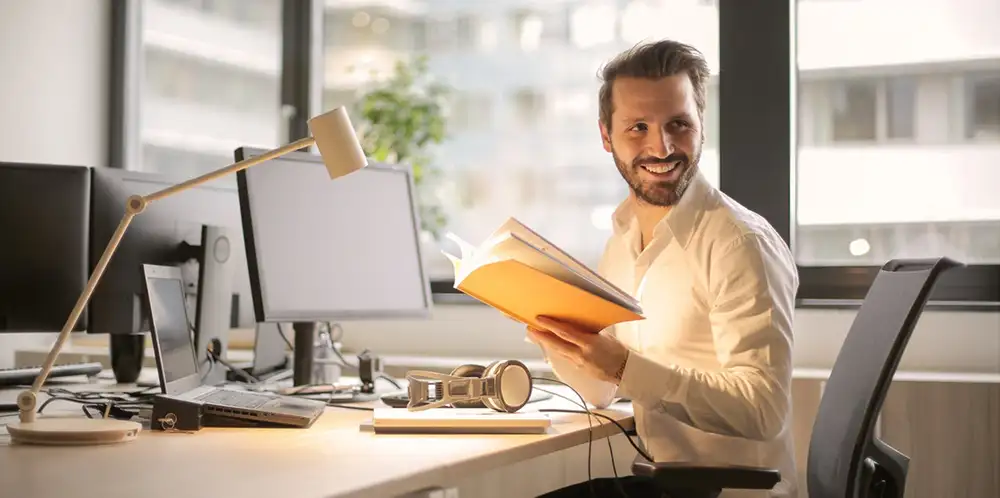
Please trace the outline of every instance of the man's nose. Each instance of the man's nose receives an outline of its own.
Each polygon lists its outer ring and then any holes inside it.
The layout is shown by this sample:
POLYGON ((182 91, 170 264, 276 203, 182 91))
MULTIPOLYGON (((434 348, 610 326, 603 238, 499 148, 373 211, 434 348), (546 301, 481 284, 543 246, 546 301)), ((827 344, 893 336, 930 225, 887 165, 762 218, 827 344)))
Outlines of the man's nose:
POLYGON ((674 148, 669 135, 664 130, 659 133, 651 133, 647 135, 647 153, 652 156, 662 159, 667 157, 672 153, 674 148))

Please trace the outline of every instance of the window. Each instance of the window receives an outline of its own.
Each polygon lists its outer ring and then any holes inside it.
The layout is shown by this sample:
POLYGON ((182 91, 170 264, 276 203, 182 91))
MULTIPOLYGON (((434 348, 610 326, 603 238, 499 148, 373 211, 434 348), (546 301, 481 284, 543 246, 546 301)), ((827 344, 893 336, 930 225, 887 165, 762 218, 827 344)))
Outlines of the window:
POLYGON ((833 103, 833 142, 870 141, 875 141, 877 124, 876 118, 877 108, 877 87, 874 81, 849 81, 832 84, 831 98, 833 103))
POLYGON ((976 74, 969 77, 967 87, 968 97, 966 138, 977 141, 1000 143, 1000 73, 989 75, 976 74))
MULTIPOLYGON (((138 9, 141 19, 139 54, 142 70, 136 77, 138 85, 138 123, 126 123, 126 127, 137 126, 136 143, 129 146, 134 152, 123 161, 125 168, 190 176, 216 169, 232 162, 234 149, 242 145, 275 146, 284 140, 280 135, 281 0, 143 0, 138 9)), ((235 182, 231 177, 222 181, 235 182)))
MULTIPOLYGON (((901 17, 891 9, 877 9, 867 2, 800 2, 798 8, 798 64, 803 82, 799 108, 799 121, 822 115, 823 100, 810 98, 808 86, 829 85, 832 109, 832 143, 800 141, 797 162, 797 211, 796 254, 802 266, 882 265, 891 258, 949 256, 972 265, 1000 263, 995 241, 1000 237, 1000 198, 994 192, 1000 180, 1000 72, 970 74, 965 80, 965 105, 961 105, 961 92, 947 82, 963 73, 955 69, 972 64, 1000 68, 1000 38, 987 47, 966 33, 991 26, 982 11, 986 4, 955 3, 944 0, 923 0, 920 7, 901 17), (934 40, 915 41, 908 34, 913 26, 936 25, 934 40), (947 139, 964 134, 975 143, 947 139), (967 115, 956 122, 951 117, 956 110, 967 115), (979 58, 983 50, 993 54, 985 61, 979 58), (929 55, 930 46, 943 48, 929 55)), ((810 127, 800 121, 800 130, 810 127)))
MULTIPOLYGON (((415 82, 414 89, 423 89, 427 80, 446 84, 450 89, 442 103, 447 121, 445 140, 426 149, 430 162, 442 174, 419 187, 446 213, 446 225, 426 228, 428 270, 432 280, 449 280, 454 271, 439 249, 453 249, 448 241, 431 236, 451 231, 470 241, 479 242, 509 216, 516 216, 588 264, 596 265, 610 231, 610 210, 627 195, 627 188, 601 144, 597 126, 597 73, 601 65, 636 41, 678 36, 702 50, 713 68, 717 68, 717 8, 689 0, 682 5, 654 0, 627 2, 583 0, 529 4, 522 2, 418 2, 421 8, 411 8, 414 2, 357 1, 342 7, 336 2, 326 2, 324 16, 325 42, 323 47, 325 108, 354 101, 391 78, 396 61, 413 63, 419 55, 427 56, 428 71, 415 82), (329 31, 349 28, 360 10, 374 16, 396 15, 386 36, 405 26, 419 26, 406 45, 389 45, 384 39, 370 38, 359 44, 329 31), (692 20, 680 28, 647 21, 672 17, 682 12, 692 20), (350 75, 346 67, 363 63, 379 71, 350 75), (631 12, 627 34, 620 31, 626 8, 631 12)), ((708 135, 701 162, 711 181, 718 182, 716 91, 709 90, 708 135)), ((362 121, 362 116, 352 114, 352 120, 362 121)))
POLYGON ((915 134, 916 116, 915 117, 916 108, 917 82, 916 78, 896 77, 885 80, 885 94, 887 122, 887 138, 891 140, 902 139, 913 139, 915 134))

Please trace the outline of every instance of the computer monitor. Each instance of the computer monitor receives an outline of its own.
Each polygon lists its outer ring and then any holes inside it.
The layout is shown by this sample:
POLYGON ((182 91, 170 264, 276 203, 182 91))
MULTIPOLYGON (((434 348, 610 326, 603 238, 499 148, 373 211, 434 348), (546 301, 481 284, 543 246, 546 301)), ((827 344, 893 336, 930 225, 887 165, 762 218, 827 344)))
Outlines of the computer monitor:
MULTIPOLYGON (((331 182, 319 157, 307 152, 296 152, 237 173, 237 180, 255 315, 258 322, 293 322, 296 331, 294 354, 294 385, 308 384, 311 370, 313 335, 315 322, 349 319, 423 318, 429 315, 432 305, 431 294, 422 259, 415 187, 410 168, 370 162, 367 167, 331 182)), ((262 154, 263 150, 244 147, 236 150, 236 161, 262 154)))
MULTIPOLYGON (((238 195, 233 186, 216 181, 152 203, 133 219, 91 300, 88 333, 111 333, 112 362, 118 381, 127 382, 131 372, 137 375, 142 352, 142 337, 128 336, 149 331, 148 319, 141 304, 144 290, 141 268, 143 264, 180 266, 183 271, 190 316, 195 317, 196 341, 202 362, 207 369, 206 345, 214 338, 221 338, 220 354, 225 356, 224 334, 231 325, 250 328, 254 326, 245 253, 243 246, 238 195), (235 319, 226 319, 234 302, 241 315, 235 319), (216 256, 222 254, 228 259, 221 269, 216 256), (224 281, 206 280, 205 271, 224 281), (222 298, 201 291, 224 293, 222 298), (206 304, 226 310, 206 309, 206 304), (215 324, 210 331, 207 323, 215 324)), ((92 189, 90 264, 94 267, 121 220, 129 196, 148 194, 179 183, 189 178, 173 175, 105 168, 94 171, 92 189)))
MULTIPOLYGON (((88 333, 127 334, 148 332, 148 324, 143 316, 140 299, 144 293, 141 264, 181 265, 189 299, 197 293, 199 263, 191 258, 198 254, 190 246, 201 246, 204 226, 222 227, 231 233, 229 251, 234 261, 233 293, 238 295, 240 312, 237 326, 250 328, 254 326, 242 233, 238 195, 234 187, 222 184, 208 184, 151 203, 142 213, 135 217, 108 266, 90 304, 92 318, 88 333)), ((91 266, 96 264, 124 214, 127 198, 134 194, 145 195, 188 179, 173 175, 105 168, 94 171, 93 184, 90 250, 91 266)), ((193 302, 189 303, 193 317, 195 312, 193 302)))
MULTIPOLYGON (((0 276, 0 332, 57 332, 61 330, 85 286, 89 276, 88 251, 91 168, 80 166, 16 163, 0 163, 0 276)), ((85 310, 74 330, 81 331, 86 329, 89 314, 85 310)))
MULTIPOLYGON (((318 155, 303 152, 288 155, 238 173, 237 179, 255 315, 258 322, 294 322, 423 317, 430 313, 432 299, 422 260, 414 184, 410 168, 376 163, 331 182, 318 155)), ((237 160, 260 154, 263 150, 243 148, 237 150, 237 160)))

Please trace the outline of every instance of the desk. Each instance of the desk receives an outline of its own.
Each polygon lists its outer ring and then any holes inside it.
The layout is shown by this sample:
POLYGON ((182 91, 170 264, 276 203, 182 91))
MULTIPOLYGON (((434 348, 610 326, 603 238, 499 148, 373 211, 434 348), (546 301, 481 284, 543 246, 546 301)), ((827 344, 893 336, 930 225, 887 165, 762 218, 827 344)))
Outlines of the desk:
MULTIPOLYGON (((359 431, 360 424, 371 416, 370 412, 330 407, 310 429, 253 429, 207 428, 191 434, 144 430, 135 442, 101 447, 47 447, 12 445, 4 429, 0 433, 0 495, 21 498, 48 497, 153 498, 183 496, 266 498, 392 497, 427 488, 460 488, 460 496, 531 496, 585 478, 588 423, 584 415, 553 413, 553 426, 543 435, 385 435, 359 431), (555 461, 552 455, 576 447, 585 457, 581 460, 578 452, 555 461), (557 467, 576 466, 570 474, 557 467), (510 468, 505 477, 496 473, 510 468), (536 464, 548 458, 548 465, 536 464)), ((607 462, 607 444, 597 440, 620 432, 611 423, 594 421, 594 463, 607 462)), ((601 412, 614 417, 627 428, 632 428, 631 406, 624 404, 601 412)), ((53 404, 44 411, 50 416, 62 413, 82 415, 78 404, 53 404)), ((626 451, 616 444, 616 459, 620 473, 626 473, 635 450, 626 451)), ((570 408, 569 403, 554 397, 535 407, 570 408)), ((0 402, 12 402, 17 390, 0 390, 0 402)), ((73 388, 90 389, 95 385, 77 385, 73 388)))

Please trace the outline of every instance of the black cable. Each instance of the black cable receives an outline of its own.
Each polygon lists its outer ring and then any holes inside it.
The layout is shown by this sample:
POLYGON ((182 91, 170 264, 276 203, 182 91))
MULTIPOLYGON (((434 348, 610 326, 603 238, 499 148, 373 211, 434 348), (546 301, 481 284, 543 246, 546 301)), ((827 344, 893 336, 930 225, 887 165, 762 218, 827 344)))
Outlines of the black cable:
MULTIPOLYGON (((592 475, 592 453, 593 431, 593 418, 589 416, 587 418, 589 427, 588 434, 588 484, 592 495, 596 497, 592 475)), ((573 388, 567 384, 559 382, 579 396, 581 405, 586 409, 586 402, 582 395, 573 388)), ((529 378, 533 381, 550 381, 550 379, 531 377, 529 378)))
POLYGON ((210 353, 207 360, 208 366, 205 372, 200 378, 200 382, 202 385, 211 374, 215 366, 215 362, 213 357, 210 353))
MULTIPOLYGON (((635 443, 631 436, 625 428, 614 419, 602 413, 596 413, 588 410, 587 412, 596 417, 600 417, 607 420, 616 425, 628 439, 629 444, 644 458, 652 462, 653 458, 635 443)), ((554 379, 546 379, 542 378, 537 380, 549 382, 555 382, 563 385, 569 388, 578 396, 582 397, 572 386, 554 379)), ((575 410, 558 410, 554 408, 550 409, 537 410, 543 412, 550 412, 581 413, 575 410)), ((540 390, 561 398, 566 399, 566 396, 552 392, 539 388, 540 390)), ((569 400, 575 403, 575 401, 569 400)))
POLYGON ((290 351, 294 351, 294 347, 292 343, 285 334, 281 324, 278 324, 277 328, 279 334, 288 347, 290 351))
MULTIPOLYGON (((354 365, 345 358, 340 350, 336 347, 336 343, 342 339, 344 335, 344 331, 340 323, 326 322, 330 335, 330 340, 333 345, 332 349, 337 358, 341 361, 343 367, 358 369, 360 365, 354 365), (334 330, 340 332, 334 337, 334 330)), ((379 377, 393 385, 397 389, 403 389, 397 381, 386 374, 382 373, 379 377)), ((362 354, 368 352, 367 348, 366 350, 362 351, 362 354)))
MULTIPOLYGON (((563 399, 580 407, 585 411, 570 411, 573 413, 579 413, 588 414, 588 421, 591 416, 601 416, 610 420, 624 432, 624 428, 619 425, 616 421, 605 415, 592 412, 585 404, 578 403, 568 397, 558 393, 537 387, 534 388, 538 390, 563 399)), ((629 498, 621 483, 617 470, 613 447, 610 436, 605 438, 607 443, 616 487, 623 497, 629 498)), ((572 391, 576 392, 577 396, 582 398, 582 396, 571 387, 567 385, 572 391)), ((549 411, 544 409, 538 411, 542 412, 549 411)))
MULTIPOLYGON (((611 417, 601 413, 591 412, 592 415, 608 420, 616 426, 627 438, 632 447, 643 457, 652 462, 653 460, 647 452, 637 445, 622 425, 611 417)), ((538 412, 570 413, 584 414, 585 412, 579 410, 557 409, 539 409, 538 412)))
POLYGON ((356 410, 365 411, 374 411, 375 409, 371 407, 355 406, 338 403, 328 403, 328 406, 332 406, 340 408, 356 410))
POLYGON ((219 355, 209 348, 207 350, 209 355, 213 360, 220 363, 235 374, 247 380, 247 382, 253 384, 260 383, 260 380, 248 373, 244 370, 233 365, 219 356, 219 355))
POLYGON ((378 378, 382 379, 388 382, 392 385, 398 390, 402 390, 401 386, 398 382, 387 375, 383 374, 378 376, 378 378))

